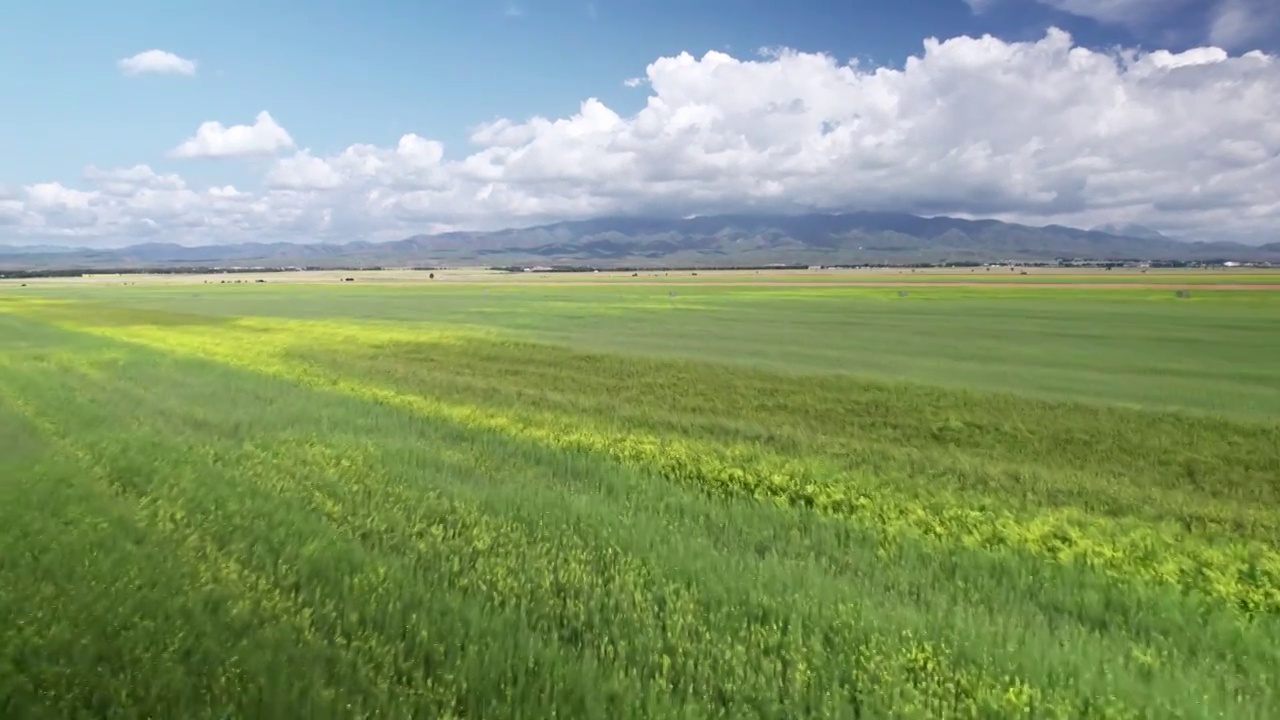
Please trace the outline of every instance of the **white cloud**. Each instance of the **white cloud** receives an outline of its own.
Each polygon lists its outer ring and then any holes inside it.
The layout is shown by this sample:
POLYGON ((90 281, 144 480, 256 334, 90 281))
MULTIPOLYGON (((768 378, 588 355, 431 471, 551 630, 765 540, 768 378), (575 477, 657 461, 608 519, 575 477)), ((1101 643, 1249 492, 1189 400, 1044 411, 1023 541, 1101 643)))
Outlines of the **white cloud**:
POLYGON ((59 231, 65 229, 89 228, 97 224, 98 217, 93 207, 99 197, 99 193, 82 191, 68 188, 57 182, 38 183, 27 188, 24 209, 32 214, 31 221, 39 226, 47 227, 59 231))
MULTIPOLYGON (((788 51, 746 61, 719 52, 659 58, 646 68, 647 104, 627 117, 591 98, 565 118, 497 119, 471 129, 472 153, 448 158, 442 144, 410 133, 391 148, 359 143, 331 155, 303 151, 273 161, 260 190, 217 187, 200 192, 149 168, 85 172, 93 188, 81 192, 55 183, 27 189, 18 232, 32 237, 71 232, 78 238, 120 238, 128 232, 159 234, 180 243, 261 239, 392 239, 430 229, 499 227, 615 213, 653 212, 673 216, 747 210, 779 211, 885 209, 1091 226, 1107 222, 1137 222, 1189 238, 1273 241, 1280 222, 1280 59, 1257 52, 1235 55, 1209 47, 1182 52, 1101 52, 1075 46, 1068 35, 1055 29, 1036 42, 1011 43, 990 37, 931 40, 899 69, 839 63, 829 56, 788 51)), ((253 127, 207 124, 187 144, 190 155, 236 155, 251 147, 268 154, 294 143, 265 113, 253 127)))
POLYGON ((197 65, 195 61, 183 58, 173 53, 157 49, 151 49, 118 61, 117 66, 126 75, 132 76, 142 74, 173 74, 191 76, 196 74, 197 65))
POLYGON ((276 211, 270 205, 230 186, 214 187, 202 192, 192 190, 177 176, 156 174, 145 165, 116 171, 86 171, 100 189, 85 191, 68 188, 58 183, 40 183, 26 187, 20 213, 16 218, 17 231, 22 238, 82 245, 131 243, 159 235, 189 242, 208 242, 221 235, 249 237, 267 224, 269 214, 276 211), (120 192, 125 185, 132 187, 132 192, 120 192))
POLYGON ((137 165, 132 167, 103 171, 91 165, 84 170, 84 178, 104 194, 125 197, 132 195, 142 189, 180 189, 186 185, 181 177, 175 174, 158 175, 148 165, 137 165))
POLYGON ((228 127, 216 121, 208 121, 201 124, 195 134, 170 152, 171 156, 177 158, 206 158, 274 155, 282 150, 294 147, 294 141, 287 131, 276 122, 267 111, 261 111, 256 117, 253 125, 235 125, 228 127))
POLYGON ((343 180, 342 176, 323 160, 312 156, 309 150, 305 150, 292 157, 279 160, 267 175, 267 182, 270 186, 296 190, 319 190, 335 188, 342 184, 343 180))

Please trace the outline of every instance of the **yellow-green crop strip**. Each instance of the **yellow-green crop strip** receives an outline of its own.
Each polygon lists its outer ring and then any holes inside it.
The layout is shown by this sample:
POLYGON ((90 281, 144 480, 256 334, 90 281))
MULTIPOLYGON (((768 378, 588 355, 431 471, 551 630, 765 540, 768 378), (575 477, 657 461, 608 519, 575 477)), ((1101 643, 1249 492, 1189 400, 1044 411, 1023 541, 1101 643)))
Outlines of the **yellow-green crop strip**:
POLYGON ((629 289, 511 289, 247 289, 241 295, 140 290, 0 297, 0 558, 0 610, 19 621, 0 636, 0 708, 4 716, 361 717, 1273 717, 1280 703, 1280 413, 1279 375, 1261 356, 1280 342, 1266 334, 1273 300, 1199 293, 1194 304, 1138 299, 1143 289, 1109 303, 1079 290, 1016 297, 998 290, 932 290, 925 301, 827 289, 629 289), (1110 373, 1156 378, 1135 393, 1099 381, 1071 401, 1060 378, 1110 373), (1009 389, 997 392, 971 363, 1015 337, 1001 368, 1009 389), (934 357, 902 364, 902 380, 886 379, 895 358, 928 347, 927 329, 936 328, 934 357), (1147 402, 1162 375, 1185 395, 1147 402), (975 346, 947 346, 948 325, 961 325, 975 346), (1252 401, 1234 412, 1219 407, 1233 392, 1252 401))
MULTIPOLYGON (((892 535, 905 534, 971 547, 1032 552, 1054 561, 1095 566, 1120 577, 1167 582, 1217 597, 1248 613, 1280 613, 1280 550, 1266 542, 1207 543, 1171 524, 1164 527, 1096 519, 1074 508, 1020 518, 1012 513, 962 507, 946 496, 925 499, 899 496, 892 490, 894 478, 870 477, 744 445, 706 446, 684 440, 584 427, 582 419, 529 412, 501 414, 330 375, 288 358, 289 347, 305 345, 339 352, 345 343, 389 344, 407 339, 404 331, 327 323, 269 322, 256 320, 237 322, 213 335, 197 331, 135 327, 94 330, 110 337, 207 358, 400 407, 477 430, 494 431, 572 451, 601 453, 634 467, 651 468, 667 479, 725 495, 742 495, 787 506, 798 506, 867 523, 892 535)), ((414 342, 451 342, 465 336, 444 332, 415 333, 414 342)))

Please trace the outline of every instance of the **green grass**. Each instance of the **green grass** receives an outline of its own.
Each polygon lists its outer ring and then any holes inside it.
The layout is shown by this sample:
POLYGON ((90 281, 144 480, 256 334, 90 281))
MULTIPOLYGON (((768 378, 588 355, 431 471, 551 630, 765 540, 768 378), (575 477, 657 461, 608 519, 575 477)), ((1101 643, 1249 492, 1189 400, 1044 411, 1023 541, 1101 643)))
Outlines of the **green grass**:
POLYGON ((574 287, 558 285, 537 288, 466 286, 402 287, 198 286, 179 288, 96 288, 41 291, 19 297, 54 297, 84 302, 60 310, 72 321, 149 323, 154 312, 171 322, 204 323, 247 317, 490 329, 531 341, 625 356, 664 356, 752 366, 786 374, 835 374, 1027 395, 1054 400, 1077 400, 1163 409, 1205 411, 1264 420, 1280 417, 1280 366, 1272 360, 1280 346, 1273 324, 1280 297, 1271 292, 1206 291, 1181 301, 1171 291, 968 288, 911 289, 905 298, 896 291, 858 288, 574 287))
POLYGON ((1275 294, 1204 291, 1185 301, 1157 291, 934 289, 918 291, 787 288, 499 288, 204 287, 17 290, 0 295, 0 617, 0 717, 854 717, 1273 718, 1280 703, 1280 369, 1275 294))

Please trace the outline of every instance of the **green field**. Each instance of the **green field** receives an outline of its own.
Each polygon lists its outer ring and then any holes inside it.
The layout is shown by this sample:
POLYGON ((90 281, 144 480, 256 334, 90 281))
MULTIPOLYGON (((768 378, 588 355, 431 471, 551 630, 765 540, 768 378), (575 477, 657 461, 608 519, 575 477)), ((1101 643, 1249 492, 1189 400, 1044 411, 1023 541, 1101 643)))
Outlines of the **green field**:
POLYGON ((0 668, 0 718, 32 718, 1257 718, 1280 716, 1280 292, 1197 290, 1186 300, 1165 289, 943 288, 866 288, 638 286, 489 285, 0 286, 0 668))

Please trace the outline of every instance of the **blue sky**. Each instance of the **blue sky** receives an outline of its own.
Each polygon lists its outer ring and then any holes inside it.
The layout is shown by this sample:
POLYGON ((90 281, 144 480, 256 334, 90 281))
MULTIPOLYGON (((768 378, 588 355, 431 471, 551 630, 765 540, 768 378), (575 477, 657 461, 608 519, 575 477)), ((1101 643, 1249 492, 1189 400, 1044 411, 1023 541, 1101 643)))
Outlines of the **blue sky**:
MULTIPOLYGON (((306 149, 314 157, 335 156, 354 143, 393 148, 406 133, 443 143, 444 162, 463 160, 480 149, 467 140, 472 127, 498 119, 571 118, 588 98, 595 98, 625 120, 640 111, 654 92, 647 83, 627 88, 625 79, 644 76, 649 63, 687 51, 696 59, 716 50, 739 60, 761 60, 758 49, 783 47, 804 53, 826 53, 840 63, 856 57, 864 68, 901 68, 908 57, 922 55, 924 39, 991 34, 1005 43, 1038 43, 1053 26, 1069 33, 1074 45, 1103 51, 1115 47, 1180 52, 1216 41, 1232 53, 1280 49, 1280 28, 1267 0, 1162 0, 1164 9, 1152 10, 1152 0, 939 0, 768 2, 761 0, 650 0, 643 2, 560 0, 371 2, 270 2, 167 3, 132 0, 96 4, 50 0, 7 4, 0 15, 0 135, 0 182, 16 220, 0 226, 0 244, 54 225, 30 215, 36 201, 22 201, 23 189, 42 182, 96 193, 84 184, 85 169, 146 167, 160 175, 179 174, 186 188, 233 185, 238 191, 262 194, 271 163, 288 153, 239 159, 175 159, 169 152, 204 123, 249 124, 265 109, 293 140, 288 152, 306 149), (150 49, 163 50, 196 63, 193 74, 122 74, 118 61, 150 49), (1230 9, 1250 19, 1224 28, 1221 18, 1230 9)), ((457 218, 424 218, 424 225, 457 224, 457 218)), ((84 200, 99 214, 107 199, 84 200)))
MULTIPOLYGON (((774 45, 898 65, 927 38, 989 32, 1010 40, 1037 37, 1055 23, 1088 45, 1141 42, 1135 33, 1033 3, 1010 2, 978 16, 961 0, 840 1, 692 0, 609 1, 531 0, 510 3, 469 0, 338 2, 139 2, 88 3, 48 1, 12 3, 0 18, 0 66, 28 70, 0 74, 0 96, 14 99, 0 106, 0 183, 76 176, 87 163, 110 168, 163 154, 157 138, 181 138, 207 118, 247 119, 265 107, 304 144, 320 152, 340 150, 355 140, 386 145, 408 131, 443 141, 450 154, 465 151, 466 128, 496 117, 561 116, 571 113, 586 96, 596 96, 621 112, 637 109, 645 98, 621 85, 658 56, 723 49, 741 57, 774 45), (135 79, 120 75, 114 61, 149 48, 161 48, 200 63, 198 82, 172 78, 135 79)), ((1184 45, 1195 43, 1198 18, 1189 11, 1181 22, 1189 29, 1184 45)))

